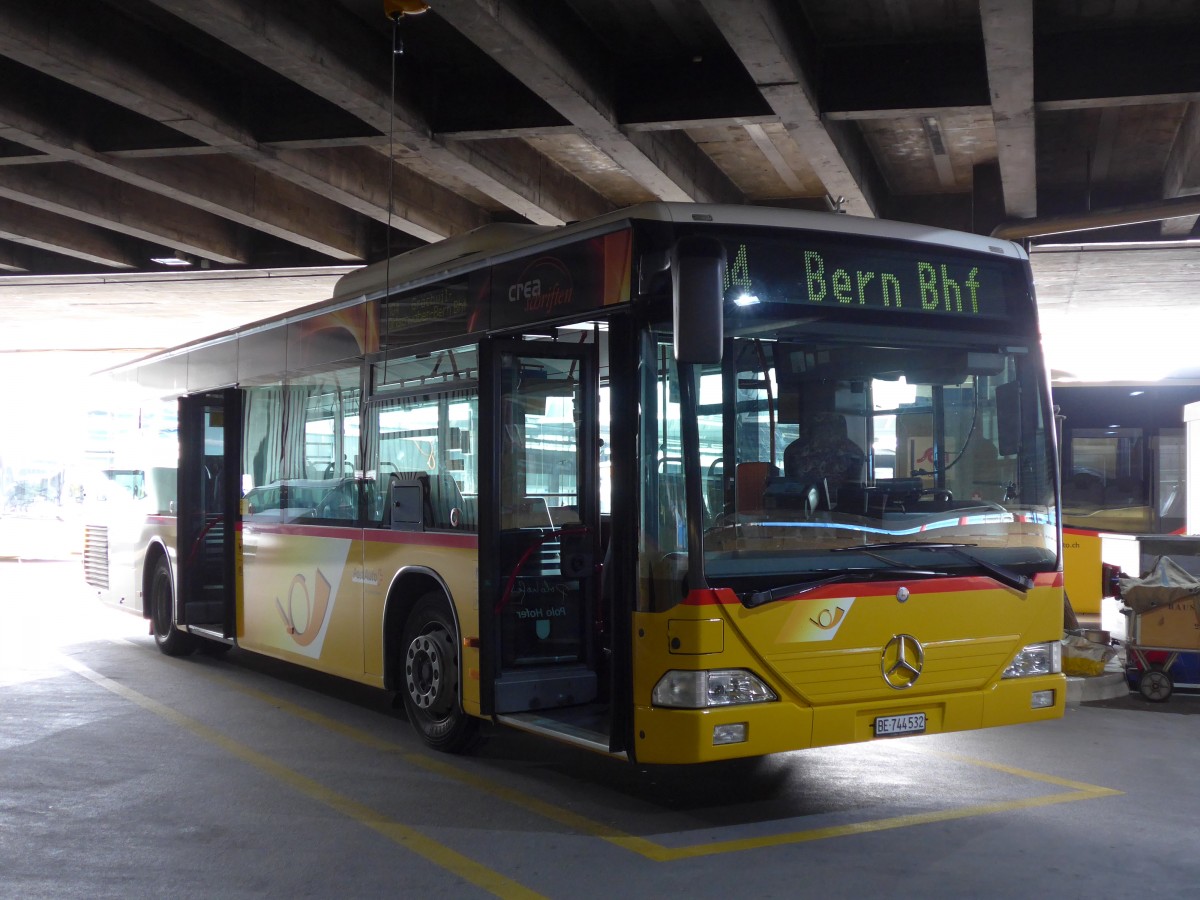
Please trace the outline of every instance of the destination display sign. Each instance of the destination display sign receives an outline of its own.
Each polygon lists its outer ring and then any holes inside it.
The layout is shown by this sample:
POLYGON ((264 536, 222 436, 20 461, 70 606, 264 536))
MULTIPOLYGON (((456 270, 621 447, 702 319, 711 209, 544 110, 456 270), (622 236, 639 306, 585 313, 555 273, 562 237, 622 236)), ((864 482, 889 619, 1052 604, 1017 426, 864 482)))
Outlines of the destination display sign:
POLYGON ((997 319, 1009 316, 1010 286, 1021 271, 1013 261, 983 258, 932 246, 871 244, 867 245, 800 233, 788 237, 736 238, 725 241, 728 257, 725 286, 727 299, 742 305, 769 302, 849 310, 854 309, 968 319, 997 319))

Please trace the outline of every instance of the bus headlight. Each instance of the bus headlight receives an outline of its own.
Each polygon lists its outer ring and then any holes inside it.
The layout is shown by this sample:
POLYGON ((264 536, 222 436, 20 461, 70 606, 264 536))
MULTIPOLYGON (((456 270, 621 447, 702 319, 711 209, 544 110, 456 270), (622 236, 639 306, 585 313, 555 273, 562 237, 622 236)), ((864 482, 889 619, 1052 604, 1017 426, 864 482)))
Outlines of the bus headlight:
POLYGON ((1062 671, 1061 658, 1061 641, 1030 644, 1017 653, 1003 674, 1003 678, 1013 678, 1051 674, 1057 674, 1062 671))
POLYGON ((740 670, 703 670, 695 671, 673 670, 667 672, 656 685, 652 693, 653 706, 694 709, 771 701, 778 700, 777 695, 759 678, 750 671, 740 670))

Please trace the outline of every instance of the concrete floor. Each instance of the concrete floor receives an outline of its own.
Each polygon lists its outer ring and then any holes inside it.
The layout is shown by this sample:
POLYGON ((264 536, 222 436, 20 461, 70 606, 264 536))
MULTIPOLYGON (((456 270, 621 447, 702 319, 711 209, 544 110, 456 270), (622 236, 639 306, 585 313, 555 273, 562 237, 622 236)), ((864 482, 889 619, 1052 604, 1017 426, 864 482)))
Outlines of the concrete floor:
POLYGON ((790 754, 736 765, 667 770, 633 767, 505 731, 496 732, 470 757, 427 753, 383 695, 233 651, 225 658, 169 659, 158 654, 140 619, 101 608, 89 599, 78 562, 0 562, 0 898, 204 897, 538 897, 564 898, 971 897, 1193 897, 1200 875, 1195 833, 1196 742, 1200 697, 1177 695, 1160 706, 1134 699, 1071 706, 1061 722, 790 754))

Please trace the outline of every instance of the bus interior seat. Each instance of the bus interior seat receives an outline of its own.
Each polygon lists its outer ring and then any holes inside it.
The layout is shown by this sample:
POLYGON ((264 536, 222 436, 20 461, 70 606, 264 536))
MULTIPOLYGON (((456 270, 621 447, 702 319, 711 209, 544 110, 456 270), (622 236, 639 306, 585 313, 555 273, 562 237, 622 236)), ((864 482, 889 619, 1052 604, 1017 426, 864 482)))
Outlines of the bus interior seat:
POLYGON ((832 412, 821 412, 813 415, 804 425, 798 438, 784 450, 784 473, 790 477, 809 476, 826 479, 833 494, 843 482, 862 483, 866 453, 848 436, 845 416, 832 412))
POLYGON ((771 463, 754 461, 737 464, 735 471, 735 487, 736 509, 737 513, 750 513, 764 511, 764 495, 769 479, 779 475, 779 469, 771 463))

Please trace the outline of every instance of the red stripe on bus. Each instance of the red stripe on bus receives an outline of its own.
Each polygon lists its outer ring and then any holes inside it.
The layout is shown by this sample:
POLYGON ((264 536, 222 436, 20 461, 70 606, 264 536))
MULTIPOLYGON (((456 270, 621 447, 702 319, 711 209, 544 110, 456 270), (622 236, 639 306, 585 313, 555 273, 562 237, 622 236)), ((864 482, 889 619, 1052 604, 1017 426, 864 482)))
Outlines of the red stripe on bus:
MULTIPOLYGON (((824 599, 848 596, 883 596, 894 592, 900 587, 907 587, 912 595, 954 592, 972 592, 997 589, 997 582, 985 576, 966 576, 915 581, 873 582, 844 582, 815 589, 802 594, 803 599, 824 599)), ((695 606, 740 604, 738 597, 730 588, 718 588, 692 591, 683 601, 684 605, 695 606)), ((1034 578, 1034 586, 1038 588, 1061 588, 1063 583, 1062 573, 1039 573, 1034 578)), ((783 597, 781 603, 791 598, 783 597)))
MULTIPOLYGON (((283 524, 265 524, 260 521, 249 524, 252 532, 269 534, 316 537, 324 537, 357 540, 363 540, 363 529, 349 526, 307 525, 283 524)), ((244 529, 248 523, 243 523, 244 529)))
POLYGON ((474 534, 396 531, 325 525, 270 524, 254 523, 254 530, 263 533, 296 536, 322 537, 368 541, 374 543, 404 544, 465 549, 478 549, 478 536, 474 534))
POLYGON ((478 535, 468 534, 425 532, 383 531, 367 530, 365 540, 373 543, 408 544, 463 549, 478 549, 478 535))

